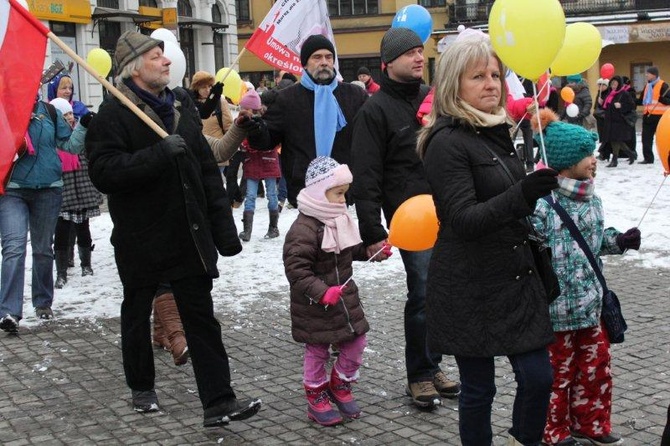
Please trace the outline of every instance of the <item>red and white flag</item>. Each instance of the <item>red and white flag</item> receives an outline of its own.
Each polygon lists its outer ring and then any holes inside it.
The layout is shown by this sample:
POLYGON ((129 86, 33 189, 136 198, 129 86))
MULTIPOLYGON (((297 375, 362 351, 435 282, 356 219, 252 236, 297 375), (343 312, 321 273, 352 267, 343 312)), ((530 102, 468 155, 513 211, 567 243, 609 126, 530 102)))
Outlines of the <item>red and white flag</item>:
MULTIPOLYGON (((0 159, 0 179, 5 179, 10 169, 18 148, 22 145, 40 83, 41 74, 44 63, 48 29, 40 22, 23 6, 15 0, 0 0, 0 159)), ((0 181, 0 194, 4 192, 3 187, 4 182, 0 181)))
MULTIPOLYGON (((244 47, 269 64, 279 69, 291 72, 297 75, 302 75, 302 65, 300 59, 300 50, 304 41, 311 35, 321 34, 327 37, 335 47, 335 42, 329 18, 327 5, 325 0, 277 0, 274 5, 244 47)), ((334 68, 338 68, 336 59, 334 68)))

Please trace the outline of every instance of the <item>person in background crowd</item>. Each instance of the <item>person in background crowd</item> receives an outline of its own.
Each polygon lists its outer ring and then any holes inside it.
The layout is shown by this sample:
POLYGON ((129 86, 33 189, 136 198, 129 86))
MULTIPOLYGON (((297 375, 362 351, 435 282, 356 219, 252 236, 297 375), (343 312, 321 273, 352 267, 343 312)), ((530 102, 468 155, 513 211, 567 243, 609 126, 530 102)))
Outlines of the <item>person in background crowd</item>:
POLYGON ((653 147, 656 130, 661 117, 666 110, 670 109, 670 95, 668 95, 668 84, 659 78, 659 71, 657 67, 653 66, 646 69, 646 76, 647 82, 636 104, 644 107, 643 113, 642 130, 642 150, 644 159, 638 164, 652 164, 654 161, 653 147))
POLYGON ((53 268, 54 256, 52 244, 62 200, 63 183, 61 162, 56 148, 77 154, 83 150, 86 129, 92 117, 91 113, 84 114, 73 131, 63 117, 62 113, 50 104, 36 99, 23 146, 17 151, 19 155, 6 179, 5 194, 0 196, 0 241, 2 249, 2 263, 0 273, 0 329, 9 333, 17 333, 20 321, 23 317, 23 298, 25 278, 25 266, 28 232, 32 249, 32 303, 38 319, 51 319, 53 315, 52 307, 54 295, 53 268))
POLYGON ((620 76, 613 76, 609 83, 609 92, 602 105, 605 113, 603 136, 602 142, 609 145, 612 152, 612 161, 605 167, 617 167, 619 154, 625 154, 628 158, 629 164, 633 164, 636 158, 636 154, 628 148, 626 143, 630 137, 630 125, 625 122, 624 115, 635 110, 635 103, 632 97, 627 93, 628 88, 623 84, 620 76))
MULTIPOLYGON (((628 88, 628 92, 631 96, 636 106, 635 112, 637 113, 637 93, 634 86, 631 82, 629 77, 625 76, 622 76, 622 80, 624 87, 628 88)), ((628 147, 631 151, 635 153, 635 157, 637 158, 636 146, 637 144, 637 135, 636 126, 630 126, 630 139, 626 142, 628 147)))
POLYGON ((454 355, 460 372, 461 390, 458 407, 460 440, 463 446, 492 445, 491 411, 496 391, 496 356, 508 356, 517 385, 507 445, 540 445, 544 428, 553 374, 546 346, 554 341, 545 288, 538 274, 529 241, 533 229, 527 219, 533 212, 536 201, 557 187, 556 171, 544 169, 526 175, 513 147, 505 105, 506 97, 503 64, 495 54, 488 38, 482 35, 458 39, 440 56, 435 73, 436 84, 432 110, 427 124, 419 133, 417 145, 433 195, 440 227, 428 270, 426 297, 426 321, 429 348, 432 352, 454 355))
POLYGON ((352 123, 355 115, 367 98, 367 94, 358 87, 350 84, 338 81, 334 64, 336 56, 333 44, 328 38, 322 35, 310 35, 302 44, 300 56, 301 63, 305 71, 299 83, 278 91, 276 100, 270 104, 263 118, 266 127, 248 138, 250 145, 261 150, 272 150, 281 143, 281 164, 283 176, 287 179, 288 201, 294 207, 298 206, 296 200, 298 192, 304 188, 304 176, 310 161, 318 156, 329 156, 343 164, 348 164, 351 156, 351 147, 352 123))
POLYGON ((68 101, 72 107, 75 120, 77 121, 86 114, 91 111, 80 101, 74 99, 75 94, 73 82, 71 76, 68 74, 60 74, 56 76, 48 83, 47 94, 48 102, 56 98, 62 98, 68 101))
MULTIPOLYGON (((243 166, 243 177, 247 181, 243 218, 244 229, 239 235, 240 239, 245 242, 250 240, 252 231, 258 187, 261 181, 265 182, 266 195, 268 200, 269 220, 269 228, 265 235, 266 239, 279 237, 278 222, 279 214, 277 192, 277 181, 281 176, 278 153, 276 149, 268 151, 261 151, 254 149, 245 139, 242 143, 246 157, 243 166)), ((240 101, 240 110, 248 110, 258 117, 262 116, 263 108, 260 97, 255 91, 249 90, 240 101)))
MULTIPOLYGON (((421 126, 416 116, 419 108, 430 88, 422 84, 424 62, 423 43, 415 32, 406 28, 392 28, 385 33, 380 46, 381 58, 386 67, 382 74, 380 90, 363 105, 355 119, 352 143, 353 191, 361 236, 370 258, 387 244, 387 232, 381 222, 381 211, 390 223, 397 208, 406 200, 419 194, 429 194, 431 190, 426 178, 424 168, 416 153, 416 132, 421 126)), ((442 403, 440 397, 456 398, 460 391, 459 384, 449 379, 440 368, 441 355, 428 347, 426 336, 425 292, 427 269, 432 253, 431 249, 415 252, 401 249, 408 290, 404 313, 405 357, 407 380, 406 392, 418 407, 431 408, 442 403)), ((382 252, 376 259, 384 260, 385 256, 382 252)))
MULTIPOLYGON (((63 171, 63 185, 62 202, 54 238, 54 249, 57 275, 55 284, 55 288, 62 289, 67 282, 67 271, 69 264, 69 244, 73 229, 76 235, 82 276, 93 275, 93 270, 91 264, 91 254, 94 248, 89 225, 89 219, 100 215, 100 206, 103 200, 102 194, 91 183, 88 173, 88 161, 83 153, 76 155, 58 149, 63 171)), ((62 98, 55 98, 50 103, 60 111, 65 119, 73 129, 76 124, 72 107, 68 101, 62 98)))
MULTIPOLYGON (((47 97, 49 102, 57 98, 61 98, 69 102, 72 108, 73 116, 75 122, 90 111, 82 102, 74 99, 75 95, 73 81, 69 74, 65 73, 56 76, 49 82, 47 90, 47 97)), ((68 267, 75 267, 74 254, 74 246, 77 240, 77 236, 74 226, 71 229, 66 245, 63 245, 63 238, 64 234, 56 229, 56 240, 59 247, 66 247, 68 254, 68 267)), ((64 151, 59 151, 58 153, 65 165, 72 166, 71 162, 79 155, 73 154, 69 154, 64 151), (70 161, 66 160, 70 157, 70 161)))
POLYGON ((603 141, 605 112, 603 105, 609 93, 609 79, 603 78, 599 78, 596 83, 598 89, 593 105, 593 115, 596 120, 596 126, 599 139, 600 145, 598 150, 599 154, 598 158, 602 160, 609 160, 611 150, 603 141))
MULTIPOLYGON (((546 445, 579 446, 582 439, 593 445, 618 445, 624 441, 611 428, 612 387, 610 343, 601 322, 603 288, 584 251, 575 245, 574 237, 550 203, 543 199, 538 201, 531 220, 537 232, 552 250, 552 264, 559 281, 561 293, 550 305, 549 309, 556 340, 548 348, 554 374, 554 378, 543 440, 546 445)), ((559 187, 552 196, 576 224, 598 262, 603 254, 621 254, 629 249, 640 249, 640 229, 632 228, 624 233, 604 226, 604 212, 600 197, 595 194, 594 176, 597 164, 594 154, 596 135, 580 126, 559 122, 554 112, 542 111, 540 117, 548 165, 559 171, 558 181, 559 187)), ((617 83, 621 79, 615 75, 609 84, 617 99, 621 94, 628 96, 617 83)), ((535 118, 534 131, 539 131, 535 118)), ((613 144, 615 157, 618 145, 613 144)))
POLYGON ((215 427, 254 416, 261 408, 260 399, 238 400, 231 386, 229 360, 221 338, 221 328, 214 315, 211 292, 213 279, 218 277, 217 255, 234 256, 242 249, 218 168, 213 155, 201 131, 194 103, 180 102, 176 108, 174 93, 168 87, 171 61, 163 55, 163 41, 128 30, 118 40, 115 52, 118 89, 170 135, 163 139, 117 99, 113 97, 103 105, 88 134, 86 141, 91 179, 96 187, 108 196, 109 209, 114 225, 112 232, 117 267, 123 286, 123 300, 121 306, 121 348, 126 381, 131 390, 133 410, 141 413, 159 410, 155 384, 155 372, 150 330, 150 316, 154 298, 160 286, 167 283, 171 287, 183 325, 204 414, 204 427, 215 427))
POLYGON ((328 157, 318 157, 309 164, 306 174, 306 186, 298 195, 298 216, 286 236, 283 251, 285 273, 290 285, 291 309, 291 331, 295 341, 305 343, 303 375, 303 383, 308 403, 308 417, 321 425, 328 426, 342 422, 342 415, 351 419, 360 417, 361 411, 352 393, 352 386, 358 379, 369 326, 364 314, 356 283, 352 279, 352 260, 367 261, 367 255, 353 220, 348 214, 345 194, 353 178, 349 168, 328 157), (328 377, 325 367, 330 357, 328 349, 331 344, 339 345, 339 354, 328 377), (339 412, 331 407, 334 402, 339 412))
POLYGON ((356 80, 350 82, 352 83, 350 84, 358 86, 363 89, 365 89, 365 84, 363 82, 356 80))
POLYGON ((573 103, 578 107, 579 111, 576 117, 569 117, 565 108, 561 114, 561 120, 566 122, 583 126, 587 124, 586 119, 591 113, 593 101, 588 87, 580 74, 574 74, 566 77, 569 87, 573 89, 575 96, 573 103))
POLYGON ((218 109, 223 90, 223 84, 219 82, 215 83, 215 77, 206 71, 198 71, 193 75, 190 86, 188 91, 198 110, 201 119, 207 119, 218 109))
POLYGON ((374 80, 371 75, 370 71, 367 67, 363 66, 358 69, 357 74, 357 80, 362 82, 369 96, 371 96, 380 90, 380 86, 374 80))

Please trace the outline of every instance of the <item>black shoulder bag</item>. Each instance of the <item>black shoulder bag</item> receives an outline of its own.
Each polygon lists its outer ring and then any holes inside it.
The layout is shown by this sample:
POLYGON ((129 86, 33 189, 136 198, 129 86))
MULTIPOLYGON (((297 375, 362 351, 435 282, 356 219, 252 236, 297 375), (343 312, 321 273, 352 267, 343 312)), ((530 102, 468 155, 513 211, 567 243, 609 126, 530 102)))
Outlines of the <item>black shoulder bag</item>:
MULTIPOLYGON (((545 290, 548 304, 550 304, 561 294, 559 282, 552 265, 552 256, 551 249, 543 243, 542 238, 535 230, 532 224, 527 220, 529 227, 529 245, 531 249, 539 278, 540 278, 545 290)), ((516 183, 514 177, 509 169, 500 157, 488 145, 484 144, 484 146, 487 150, 499 163, 504 170, 513 185, 516 183)))
POLYGON ((599 266, 592 252, 583 236, 572 219, 567 213, 565 209, 551 197, 544 197, 543 199, 548 202, 560 217, 570 232, 573 238, 578 244, 585 254, 603 289, 602 308, 601 317, 606 329, 610 343, 622 343, 624 340, 624 334, 627 329, 627 325, 622 313, 620 303, 617 296, 612 290, 608 289, 605 279, 599 266))

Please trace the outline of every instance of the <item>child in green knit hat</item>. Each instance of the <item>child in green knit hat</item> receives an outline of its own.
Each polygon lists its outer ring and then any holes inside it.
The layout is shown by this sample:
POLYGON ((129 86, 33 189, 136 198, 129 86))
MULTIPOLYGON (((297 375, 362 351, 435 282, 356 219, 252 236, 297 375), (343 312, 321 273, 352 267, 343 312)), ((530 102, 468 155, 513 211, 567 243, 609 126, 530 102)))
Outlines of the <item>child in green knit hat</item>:
MULTIPOLYGON (((611 426, 612 386, 610 346, 607 333, 601 323, 603 289, 587 257, 548 200, 540 199, 537 203, 532 222, 538 233, 544 237, 553 254, 552 263, 560 284, 561 294, 550 306, 550 314, 557 341, 548 346, 554 377, 543 442, 548 445, 579 445, 578 439, 601 445, 614 445, 623 443, 621 436, 613 432, 611 426)), ((577 125, 560 122, 555 114, 549 110, 542 110, 540 114, 543 125, 543 135, 547 164, 558 172, 559 188, 554 191, 554 198, 573 220, 600 264, 600 255, 621 254, 628 249, 639 249, 641 237, 639 229, 633 228, 623 233, 611 227, 605 228, 602 201, 594 191, 594 178, 596 170, 596 159, 593 154, 597 135, 577 125)))

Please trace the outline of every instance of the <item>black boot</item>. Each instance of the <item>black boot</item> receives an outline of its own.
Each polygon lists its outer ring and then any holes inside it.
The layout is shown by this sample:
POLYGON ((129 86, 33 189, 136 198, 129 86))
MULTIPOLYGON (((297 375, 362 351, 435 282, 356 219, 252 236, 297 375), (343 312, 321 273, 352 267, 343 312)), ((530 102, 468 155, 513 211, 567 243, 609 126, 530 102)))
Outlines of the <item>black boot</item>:
POLYGON ((78 247, 81 269, 82 267, 82 276, 93 275, 94 273, 91 266, 91 253, 94 249, 95 244, 88 247, 84 247, 80 246, 78 247))
POLYGON ((634 151, 630 149, 628 149, 627 148, 626 153, 628 157, 628 164, 631 165, 634 163, 637 158, 637 153, 634 151))
POLYGON ((267 239, 275 238, 279 236, 278 224, 279 210, 275 211, 269 211, 269 227, 268 231, 264 237, 267 239))
POLYGON ((251 235, 253 226, 254 212, 252 211, 243 211, 243 226, 244 230, 238 234, 241 240, 246 242, 250 240, 251 235))
POLYGON ((67 282, 68 255, 68 250, 55 250, 55 259, 57 275, 56 280, 54 287, 58 289, 62 289, 67 282))
POLYGON ((618 165, 618 158, 620 151, 619 147, 618 146, 612 148, 613 153, 611 162, 605 167, 611 168, 619 166, 618 165))
POLYGON ((74 246, 76 241, 76 237, 75 224, 71 225, 71 226, 68 238, 68 267, 75 267, 74 252, 74 246))

